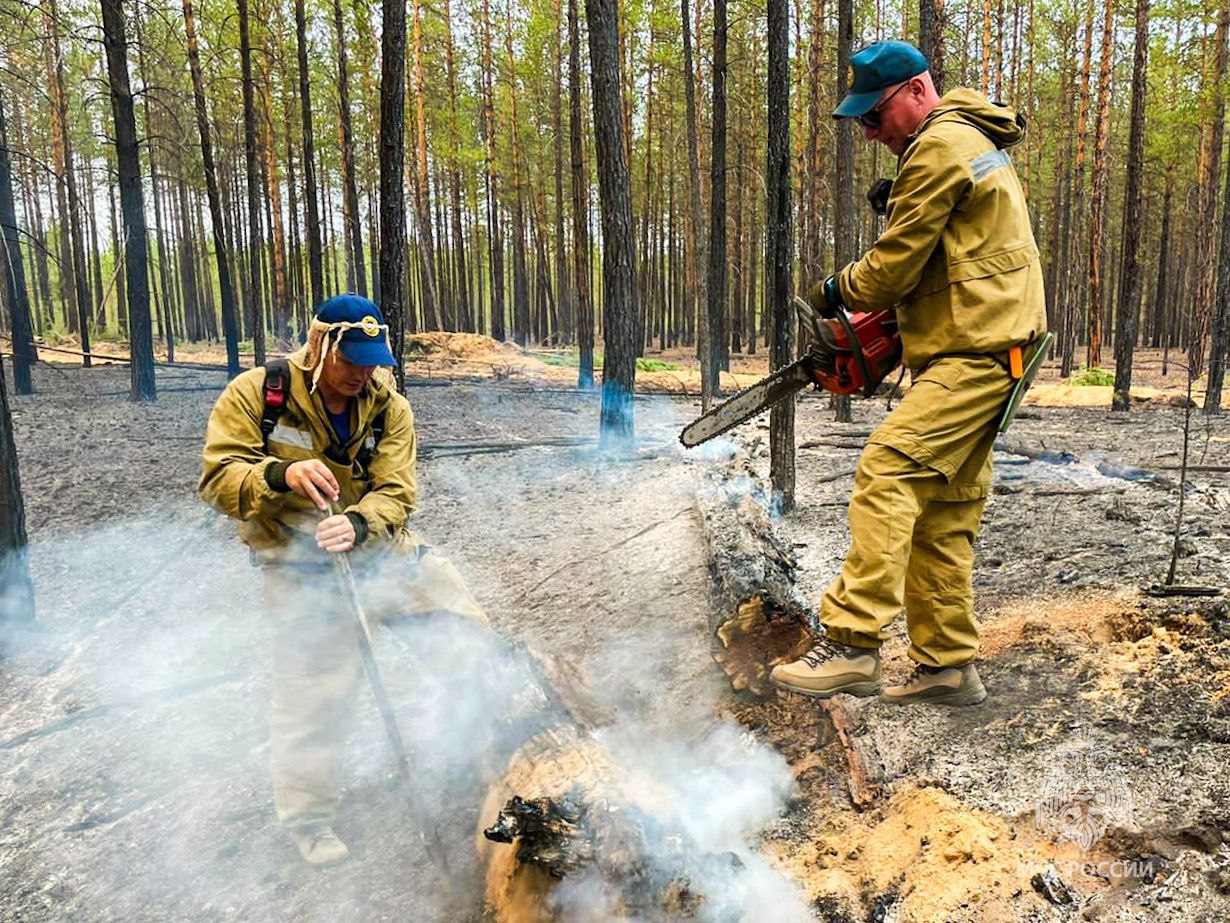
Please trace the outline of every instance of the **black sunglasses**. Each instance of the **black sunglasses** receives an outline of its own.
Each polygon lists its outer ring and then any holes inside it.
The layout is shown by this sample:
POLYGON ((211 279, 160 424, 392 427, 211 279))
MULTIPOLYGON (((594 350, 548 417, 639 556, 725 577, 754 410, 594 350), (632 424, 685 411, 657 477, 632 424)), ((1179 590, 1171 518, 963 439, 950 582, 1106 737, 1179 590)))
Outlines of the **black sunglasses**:
POLYGON ((881 111, 895 95, 910 84, 908 80, 898 86, 888 97, 877 102, 875 106, 867 112, 857 117, 857 121, 863 126, 870 129, 875 130, 880 128, 882 123, 882 118, 881 111))

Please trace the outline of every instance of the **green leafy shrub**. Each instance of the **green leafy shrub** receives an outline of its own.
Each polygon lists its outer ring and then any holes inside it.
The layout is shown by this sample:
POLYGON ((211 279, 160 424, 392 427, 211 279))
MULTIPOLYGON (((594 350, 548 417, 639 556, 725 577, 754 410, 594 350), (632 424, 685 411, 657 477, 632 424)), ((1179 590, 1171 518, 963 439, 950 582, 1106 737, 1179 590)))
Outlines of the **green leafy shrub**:
POLYGON ((1111 371, 1097 367, 1086 367, 1073 374, 1069 380, 1075 386, 1113 386, 1115 382, 1115 376, 1111 371))

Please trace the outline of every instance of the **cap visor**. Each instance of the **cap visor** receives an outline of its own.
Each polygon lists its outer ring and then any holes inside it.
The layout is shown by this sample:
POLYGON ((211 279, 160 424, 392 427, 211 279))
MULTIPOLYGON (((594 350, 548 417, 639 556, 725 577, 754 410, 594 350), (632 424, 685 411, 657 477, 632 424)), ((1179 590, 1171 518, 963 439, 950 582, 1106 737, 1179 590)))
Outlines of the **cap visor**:
POLYGON ((382 337, 366 342, 359 342, 342 340, 339 347, 346 358, 353 364, 363 366, 392 366, 396 364, 391 352, 382 337))
POLYGON ((847 95, 833 112, 833 118, 849 118, 861 116, 870 110, 876 103, 883 91, 873 91, 862 93, 851 93, 847 95))

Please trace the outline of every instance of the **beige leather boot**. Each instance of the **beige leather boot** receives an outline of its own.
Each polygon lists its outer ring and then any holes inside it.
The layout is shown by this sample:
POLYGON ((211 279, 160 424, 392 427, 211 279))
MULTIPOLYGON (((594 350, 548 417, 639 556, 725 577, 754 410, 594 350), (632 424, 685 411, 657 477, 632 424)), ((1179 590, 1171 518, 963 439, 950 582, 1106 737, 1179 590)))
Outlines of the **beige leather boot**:
POLYGON ((883 701, 895 704, 913 704, 922 703, 961 706, 978 704, 986 698, 987 693, 972 662, 958 666, 943 668, 933 668, 918 664, 904 684, 890 687, 884 692, 883 701))
POLYGON ((310 864, 318 866, 334 865, 343 862, 349 858, 349 850, 333 831, 330 826, 295 829, 291 831, 293 839, 303 859, 310 864))
POLYGON ((859 696, 878 696, 884 690, 878 649, 848 646, 823 637, 799 660, 774 667, 770 675, 771 682, 779 688, 820 698, 826 698, 841 693, 859 696))

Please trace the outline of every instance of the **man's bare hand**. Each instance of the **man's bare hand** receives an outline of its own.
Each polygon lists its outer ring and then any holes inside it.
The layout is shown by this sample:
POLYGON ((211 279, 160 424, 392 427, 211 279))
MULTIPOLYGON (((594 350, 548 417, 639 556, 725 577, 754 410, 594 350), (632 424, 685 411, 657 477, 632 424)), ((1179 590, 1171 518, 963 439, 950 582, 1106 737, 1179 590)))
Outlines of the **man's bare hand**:
POLYGON ((337 501, 339 497, 339 488, 336 478, 326 464, 318 459, 308 459, 292 463, 287 468, 285 474, 286 485, 294 492, 310 500, 323 512, 329 512, 329 500, 337 501))
POLYGON ((350 518, 343 514, 331 516, 323 520, 318 524, 315 535, 318 547, 331 553, 341 553, 353 549, 356 535, 354 525, 350 518))

